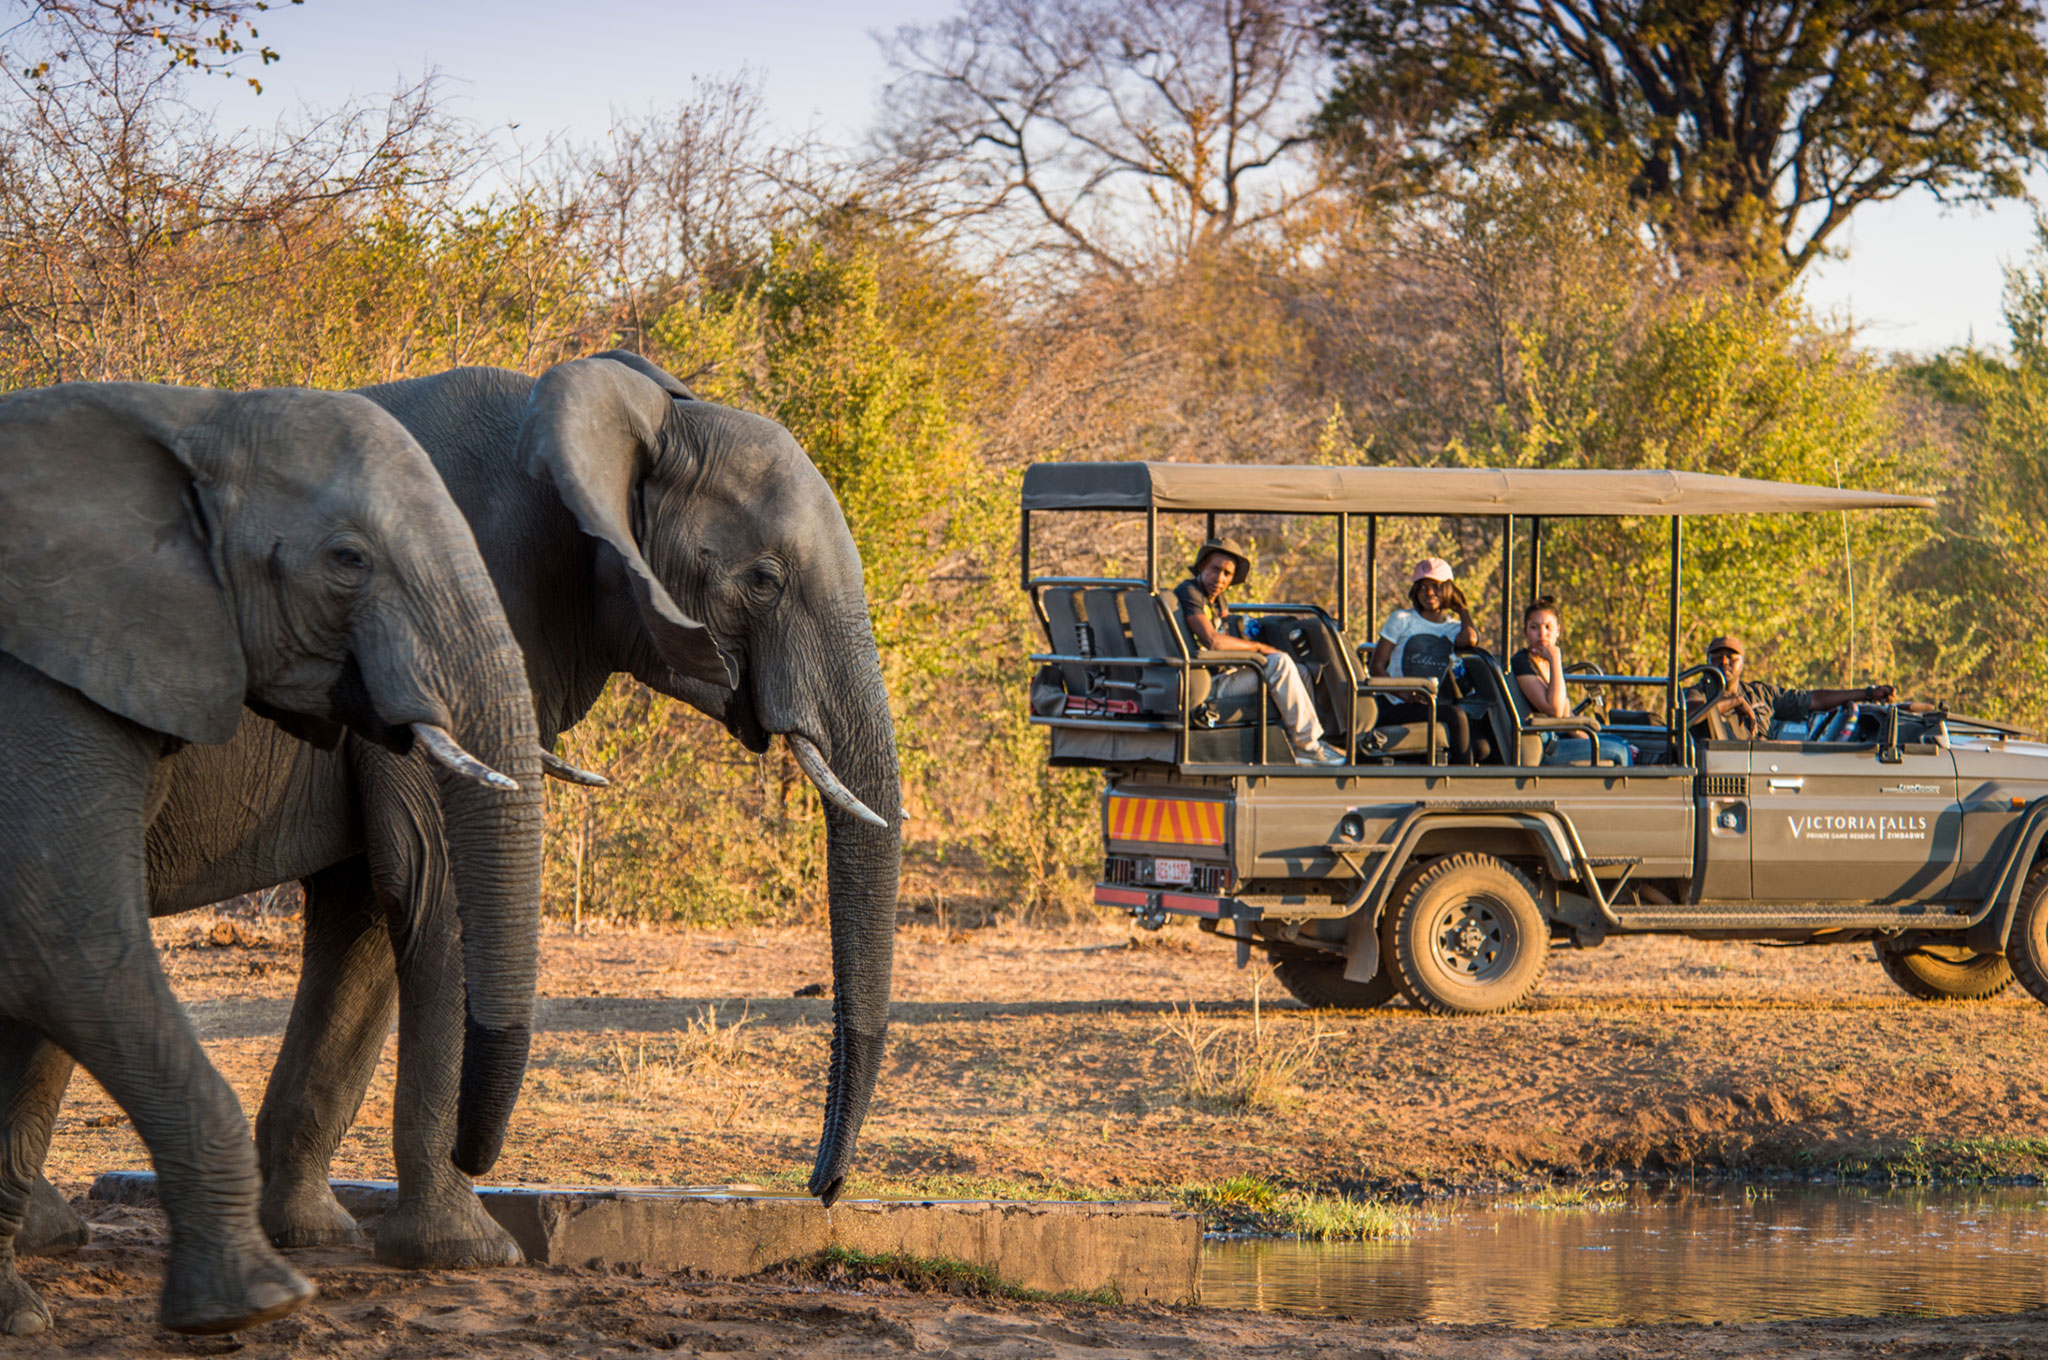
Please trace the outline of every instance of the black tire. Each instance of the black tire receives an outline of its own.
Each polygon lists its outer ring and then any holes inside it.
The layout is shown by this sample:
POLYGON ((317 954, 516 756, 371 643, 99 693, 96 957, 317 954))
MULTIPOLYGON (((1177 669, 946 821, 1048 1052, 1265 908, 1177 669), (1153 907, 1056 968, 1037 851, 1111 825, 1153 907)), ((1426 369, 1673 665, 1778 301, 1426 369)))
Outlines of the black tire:
POLYGON ((2014 975, 2024 989, 2038 1001, 2048 1006, 2048 867, 2035 870, 2024 886, 2008 938, 2006 957, 2014 975))
POLYGON ((1927 945, 1908 951, 1895 951, 1880 943, 1877 948, 1878 959, 1888 977, 1907 994, 1924 1001, 1973 1001, 1990 999, 2005 991, 2014 981, 2014 972, 2005 955, 1975 953, 1959 943, 1927 945))
POLYGON ((1512 866, 1487 854, 1467 853, 1440 858, 1424 871, 1382 924, 1383 956, 1390 961, 1404 992, 1419 1005, 1437 1014, 1488 1015, 1510 1009, 1524 1000, 1540 978, 1548 957, 1549 929, 1536 904, 1533 886, 1512 866))
POLYGON ((1347 961, 1343 956, 1319 952, 1287 951, 1274 951, 1271 956, 1275 973, 1288 992, 1305 1006, 1317 1009, 1371 1009, 1385 1004, 1401 994, 1383 953, 1377 974, 1367 982, 1357 982, 1343 977, 1347 961))

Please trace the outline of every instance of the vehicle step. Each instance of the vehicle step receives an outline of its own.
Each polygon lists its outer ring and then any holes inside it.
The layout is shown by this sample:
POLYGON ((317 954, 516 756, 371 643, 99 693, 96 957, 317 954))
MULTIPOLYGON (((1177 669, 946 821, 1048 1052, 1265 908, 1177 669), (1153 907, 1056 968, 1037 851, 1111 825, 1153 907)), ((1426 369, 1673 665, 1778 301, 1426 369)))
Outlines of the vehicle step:
POLYGON ((1895 927, 1906 923, 1935 928, 1962 928, 1970 919, 1969 912, 1952 912, 1939 904, 1903 904, 1892 906, 1857 904, 1758 905, 1754 904, 1705 904, 1646 908, 1613 907, 1621 929, 1638 930, 1771 928, 1776 929, 1834 929, 1856 927, 1895 927))
POLYGON ((1596 868, 1609 867, 1636 866, 1644 862, 1643 857, 1627 856, 1587 856, 1585 862, 1588 866, 1596 868))

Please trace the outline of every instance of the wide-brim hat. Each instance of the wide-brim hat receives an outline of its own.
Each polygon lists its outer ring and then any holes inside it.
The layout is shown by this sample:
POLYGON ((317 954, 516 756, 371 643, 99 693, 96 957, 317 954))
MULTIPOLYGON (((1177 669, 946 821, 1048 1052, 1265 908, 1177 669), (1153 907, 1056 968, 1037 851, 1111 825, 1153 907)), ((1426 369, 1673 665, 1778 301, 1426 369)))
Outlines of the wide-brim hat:
POLYGON ((1233 538, 1223 537, 1208 540, 1201 546, 1190 569, 1191 573, 1198 575, 1204 562, 1212 555, 1221 554, 1231 559, 1235 569, 1235 583, 1243 583, 1251 574, 1251 561, 1242 546, 1233 538))

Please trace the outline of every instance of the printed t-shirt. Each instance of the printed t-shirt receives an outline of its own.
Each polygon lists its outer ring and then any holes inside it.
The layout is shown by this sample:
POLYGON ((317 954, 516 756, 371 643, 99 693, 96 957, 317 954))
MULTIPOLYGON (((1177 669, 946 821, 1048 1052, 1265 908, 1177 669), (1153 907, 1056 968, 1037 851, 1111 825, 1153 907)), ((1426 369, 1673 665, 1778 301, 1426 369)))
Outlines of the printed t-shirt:
POLYGON ((1392 676, 1405 678, 1442 677, 1449 668, 1453 647, 1464 626, 1463 620, 1448 614, 1442 622, 1433 623, 1411 608, 1394 611, 1380 631, 1379 640, 1393 644, 1387 672, 1392 676))

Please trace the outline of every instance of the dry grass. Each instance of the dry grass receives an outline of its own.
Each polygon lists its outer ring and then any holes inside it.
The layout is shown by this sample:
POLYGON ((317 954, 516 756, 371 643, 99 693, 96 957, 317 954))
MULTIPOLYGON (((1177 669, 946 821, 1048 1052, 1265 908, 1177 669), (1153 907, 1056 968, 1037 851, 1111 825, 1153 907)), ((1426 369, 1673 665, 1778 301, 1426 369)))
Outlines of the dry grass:
POLYGON ((1182 1046, 1177 1092, 1189 1102, 1217 1113, 1283 1112, 1294 1107, 1301 1097, 1300 1079, 1314 1067, 1327 1034, 1319 1025, 1305 1037, 1283 1038, 1267 1025, 1261 1003, 1262 979, 1254 979, 1250 1030, 1203 1019, 1191 998, 1184 1014, 1176 1003, 1163 1037, 1182 1046))

